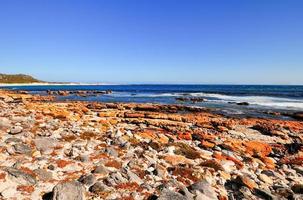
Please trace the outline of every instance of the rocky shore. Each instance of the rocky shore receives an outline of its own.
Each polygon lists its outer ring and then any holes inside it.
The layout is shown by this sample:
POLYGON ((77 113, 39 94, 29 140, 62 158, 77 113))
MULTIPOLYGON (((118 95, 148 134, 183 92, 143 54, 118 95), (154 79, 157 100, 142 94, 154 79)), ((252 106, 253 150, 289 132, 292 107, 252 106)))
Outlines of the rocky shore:
POLYGON ((303 121, 248 118, 239 119, 213 114, 207 109, 174 105, 136 104, 71 102, 55 102, 53 96, 44 96, 32 95, 20 92, 0 91, 0 199, 29 199, 78 200, 86 199, 163 200, 196 200, 271 199, 303 199, 303 121))

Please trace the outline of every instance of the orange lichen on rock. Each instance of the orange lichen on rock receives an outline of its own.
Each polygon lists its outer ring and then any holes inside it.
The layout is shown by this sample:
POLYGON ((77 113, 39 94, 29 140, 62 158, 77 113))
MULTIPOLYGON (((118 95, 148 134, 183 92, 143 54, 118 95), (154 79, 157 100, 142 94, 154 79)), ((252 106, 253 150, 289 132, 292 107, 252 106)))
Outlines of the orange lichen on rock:
POLYGON ((34 186, 20 185, 18 186, 17 187, 17 191, 21 191, 22 193, 23 194, 28 195, 34 192, 35 189, 34 186))
POLYGON ((272 149, 270 145, 266 143, 257 141, 248 141, 243 143, 246 148, 246 152, 251 155, 254 156, 261 157, 265 157, 269 155, 271 153, 272 149))
POLYGON ((4 173, 0 173, 0 180, 5 180, 6 176, 6 174, 4 173))
POLYGON ((301 152, 297 154, 292 156, 282 158, 280 161, 282 164, 287 164, 302 165, 303 163, 303 152, 301 152))
POLYGON ((186 157, 179 155, 167 155, 166 157, 165 155, 163 159, 167 162, 173 165, 184 164, 192 164, 192 161, 191 160, 186 158, 186 157))
POLYGON ((122 167, 122 163, 119 162, 115 160, 111 160, 107 162, 106 161, 105 166, 110 167, 117 168, 115 169, 120 169, 122 167))
POLYGON ((119 189, 131 191, 138 191, 138 192, 143 190, 137 183, 133 182, 129 182, 127 183, 121 183, 115 186, 116 189, 119 189))
POLYGON ((64 160, 57 160, 56 163, 59 168, 63 168, 70 164, 72 164, 72 161, 64 160))
POLYGON ((178 134, 178 139, 181 140, 192 140, 192 137, 190 132, 181 132, 179 133, 178 134))
POLYGON ((239 169, 243 168, 244 164, 239 160, 234 157, 227 155, 217 152, 214 152, 213 157, 219 160, 228 160, 233 161, 236 165, 238 169, 239 169))
POLYGON ((201 141, 201 146, 205 147, 206 148, 212 148, 216 145, 214 143, 204 140, 201 141))

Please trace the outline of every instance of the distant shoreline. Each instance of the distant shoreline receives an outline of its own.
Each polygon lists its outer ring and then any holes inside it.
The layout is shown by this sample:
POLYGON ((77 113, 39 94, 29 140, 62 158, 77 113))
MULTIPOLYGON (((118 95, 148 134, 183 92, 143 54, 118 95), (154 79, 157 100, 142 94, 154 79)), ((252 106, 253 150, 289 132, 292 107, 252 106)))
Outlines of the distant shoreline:
POLYGON ((80 85, 78 86, 85 85, 92 86, 97 85, 95 86, 100 85, 111 85, 113 84, 99 83, 44 83, 38 82, 36 83, 0 83, 0 87, 17 86, 66 86, 64 85, 69 86, 71 86, 76 85, 74 86, 80 85))

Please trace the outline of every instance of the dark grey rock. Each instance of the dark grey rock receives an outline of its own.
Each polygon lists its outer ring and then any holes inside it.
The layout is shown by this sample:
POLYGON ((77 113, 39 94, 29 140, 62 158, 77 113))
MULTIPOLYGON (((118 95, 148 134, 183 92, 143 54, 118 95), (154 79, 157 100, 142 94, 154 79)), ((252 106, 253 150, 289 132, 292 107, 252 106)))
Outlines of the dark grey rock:
POLYGON ((79 158, 80 161, 83 162, 89 162, 89 156, 87 155, 80 155, 79 158))
POLYGON ((97 174, 101 174, 105 176, 108 175, 109 171, 104 165, 100 165, 98 166, 91 172, 97 174))
POLYGON ((13 146, 15 153, 22 154, 30 155, 32 153, 32 149, 27 145, 18 143, 18 144, 13 145, 13 146))
POLYGON ((94 193, 98 193, 101 192, 105 190, 105 188, 104 184, 100 182, 96 182, 95 184, 91 186, 89 190, 94 193))
POLYGON ((106 153, 111 156, 116 158, 117 156, 118 158, 118 152, 112 147, 107 147, 105 150, 106 153))
POLYGON ((32 175, 24 172, 15 168, 9 167, 7 168, 5 168, 5 170, 11 177, 14 181, 20 184, 25 185, 33 185, 37 183, 36 178, 32 175))
POLYGON ((50 170, 54 170, 55 168, 55 166, 51 164, 51 166, 50 164, 47 168, 50 170))
POLYGON ((291 188, 293 192, 299 194, 303 194, 303 184, 296 184, 291 187, 291 188))
POLYGON ((80 177, 78 181, 85 185, 90 186, 94 184, 96 180, 95 176, 92 174, 88 174, 90 175, 84 175, 80 177))
POLYGON ((5 143, 22 143, 22 140, 19 138, 11 137, 13 138, 9 138, 5 140, 5 143))
POLYGON ((202 193, 204 195, 212 199, 217 199, 217 195, 213 188, 212 187, 206 180, 202 180, 202 181, 195 183, 190 186, 189 185, 189 190, 193 192, 194 191, 198 191, 202 193))
POLYGON ((278 198, 274 195, 270 193, 272 192, 262 189, 255 188, 254 191, 255 194, 263 199, 270 200, 278 200, 278 198))
POLYGON ((170 190, 165 189, 165 190, 162 191, 157 200, 187 200, 187 198, 181 194, 170 190))
POLYGON ((44 169, 37 169, 35 170, 34 171, 34 172, 37 176, 39 180, 46 181, 48 181, 52 179, 52 172, 50 172, 44 169))

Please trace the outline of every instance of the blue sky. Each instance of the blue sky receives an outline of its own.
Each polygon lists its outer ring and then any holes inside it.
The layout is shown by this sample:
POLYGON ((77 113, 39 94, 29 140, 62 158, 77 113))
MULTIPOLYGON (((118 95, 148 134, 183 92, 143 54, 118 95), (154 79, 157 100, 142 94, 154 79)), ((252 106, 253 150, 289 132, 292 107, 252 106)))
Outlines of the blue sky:
POLYGON ((280 84, 303 84, 303 1, 299 0, 148 0, 38 0, 0 0, 0 72, 7 73, 24 73, 33 75, 43 80, 56 81, 107 82, 114 83, 193 83, 280 84))

